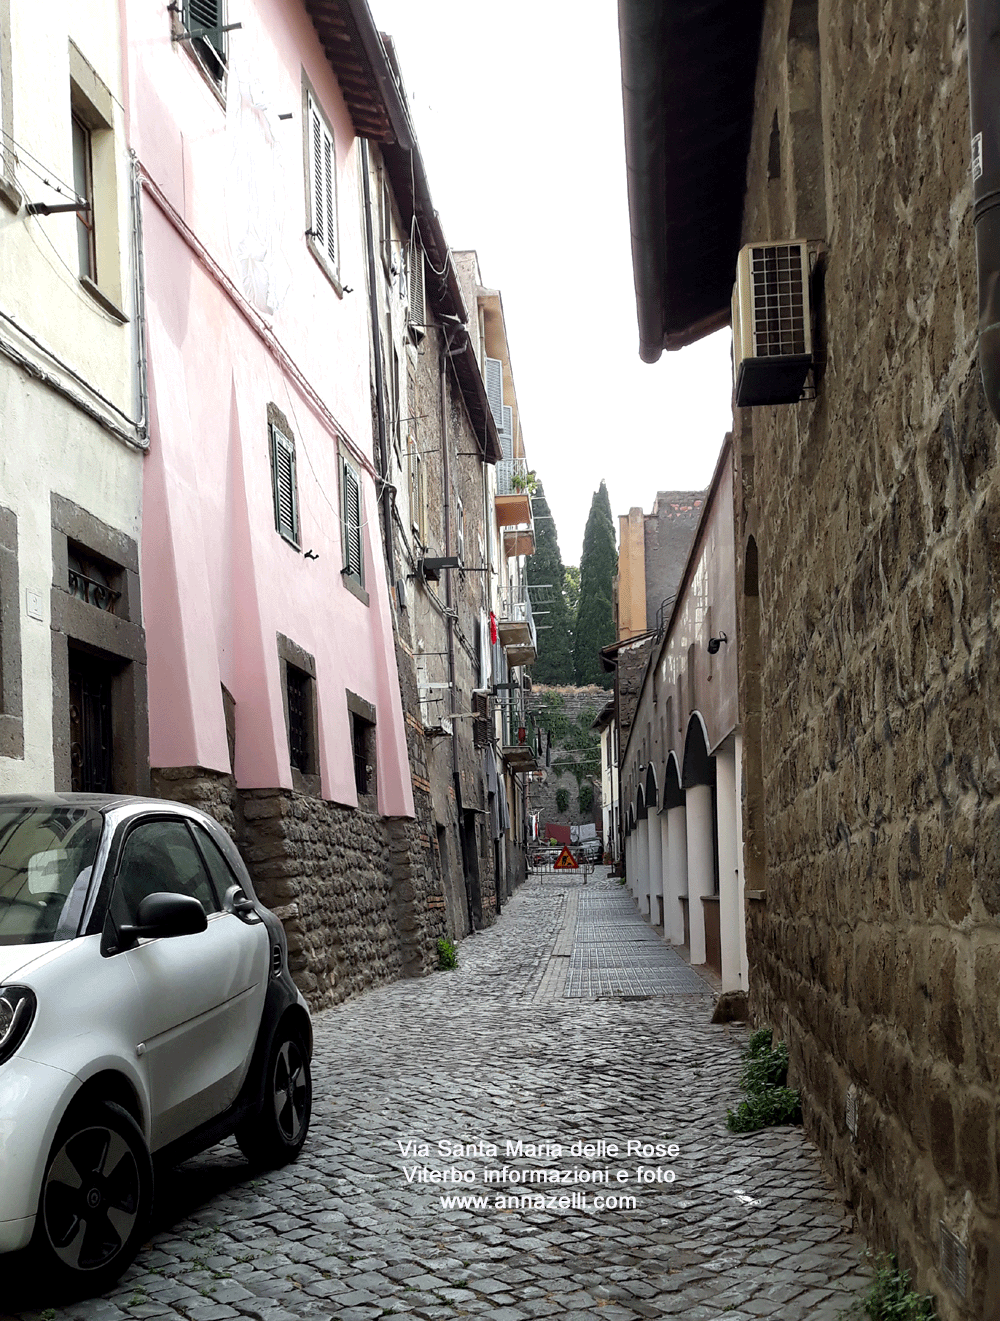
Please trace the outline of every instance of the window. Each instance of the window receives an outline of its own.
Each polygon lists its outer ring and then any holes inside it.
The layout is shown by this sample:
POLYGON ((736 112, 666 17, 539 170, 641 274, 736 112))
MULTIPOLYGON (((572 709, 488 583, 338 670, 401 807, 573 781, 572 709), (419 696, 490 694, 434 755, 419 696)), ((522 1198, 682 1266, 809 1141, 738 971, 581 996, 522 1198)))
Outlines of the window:
POLYGON ((464 566, 465 534, 465 523, 464 506, 460 497, 456 497, 456 550, 460 565, 464 566))
POLYGON ((223 83, 227 61, 224 0, 184 0, 183 19, 185 29, 192 39, 188 44, 206 71, 216 83, 223 83))
POLYGON ((314 656, 287 637, 278 632, 277 643, 292 786, 296 792, 316 796, 321 792, 319 769, 319 727, 316 691, 316 665, 314 656))
POLYGON ((299 526, 297 500, 295 454, 294 440, 272 421, 269 428, 275 523, 276 529, 283 538, 298 549, 299 543, 299 526))
POLYGON ((78 199, 87 205, 76 212, 79 271, 80 276, 97 282, 97 268, 94 226, 94 206, 91 132, 75 112, 72 116, 73 169, 74 187, 78 199))
POLYGON ((173 820, 148 821, 133 829, 125 843, 116 879, 116 917, 119 922, 135 923, 141 900, 151 894, 162 892, 182 894, 197 898, 208 915, 222 910, 203 863, 184 822, 173 820))
POLYGON ((356 789, 359 799, 369 798, 368 806, 373 806, 377 791, 376 780, 376 708, 370 703, 347 689, 346 695, 351 735, 356 789))
POLYGON ((409 501, 411 529, 423 547, 427 541, 426 528, 426 483, 423 459, 418 450, 416 438, 412 436, 409 441, 408 456, 409 501))
POLYGON ((308 89, 305 94, 307 133, 307 193, 309 224, 307 239, 312 252, 340 291, 338 266, 339 260, 336 190, 336 147, 332 130, 313 93, 308 89))
POLYGON ((407 247, 407 284, 408 306, 408 325, 417 340, 421 338, 426 327, 424 261, 422 248, 418 240, 414 239, 407 247))
POLYGON ((312 763, 309 710, 309 703, 311 679, 309 675, 289 664, 286 668, 286 684, 287 692, 289 748, 291 766, 304 774, 309 774, 312 763))
POLYGON ((341 501, 343 564, 342 573, 345 579, 353 581, 360 586, 364 586, 364 566, 361 507, 361 488, 358 474, 346 458, 341 459, 341 501))
POLYGON ((111 92, 79 49, 69 42, 70 85, 69 132, 74 188, 78 197, 85 205, 75 212, 79 277, 88 294, 120 323, 127 319, 123 311, 122 246, 119 233, 118 180, 118 150, 113 129, 115 110, 111 92))

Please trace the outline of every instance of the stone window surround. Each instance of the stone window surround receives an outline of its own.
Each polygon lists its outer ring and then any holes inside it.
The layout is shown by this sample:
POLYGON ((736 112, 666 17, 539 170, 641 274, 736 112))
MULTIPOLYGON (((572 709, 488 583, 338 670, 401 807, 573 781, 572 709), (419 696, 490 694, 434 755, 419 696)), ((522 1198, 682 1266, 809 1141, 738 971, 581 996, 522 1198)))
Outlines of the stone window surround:
POLYGON ((377 796, 378 774, 376 736, 377 718, 376 707, 365 699, 345 688, 346 702, 350 720, 351 741, 353 753, 354 725, 354 717, 361 719, 369 726, 369 744, 367 748, 369 777, 367 793, 358 793, 358 806, 377 811, 377 796))
POLYGON ((278 632, 276 638, 279 663, 281 691, 287 744, 289 748, 291 743, 288 698, 288 665, 310 677, 307 714, 309 753, 309 771, 303 772, 290 764, 293 791, 312 797, 321 797, 321 781, 318 756, 319 742, 319 730, 315 657, 286 636, 278 632))
POLYGON ((24 755, 19 571, 16 513, 0 506, 0 756, 21 759, 24 755))
POLYGON ((20 210, 23 199, 13 177, 13 159, 10 144, 13 131, 13 104, 11 92, 12 78, 10 0, 0 0, 0 128, 6 136, 0 137, 0 200, 15 214, 20 210))
POLYGON ((114 732, 115 793, 149 793, 148 710, 145 636, 140 614, 138 543, 133 539, 108 525, 68 499, 55 492, 50 493, 53 557, 53 581, 51 591, 52 699, 54 786, 57 791, 69 791, 72 781, 69 700, 69 644, 118 664, 112 683, 112 725, 114 732), (72 541, 118 570, 113 585, 121 594, 114 615, 69 595, 68 546, 72 541))
POLYGON ((124 294, 121 283, 120 240, 118 221, 118 200, 119 186, 114 128, 114 101, 111 93, 74 42, 69 40, 70 91, 72 111, 89 134, 92 162, 91 200, 93 209, 91 219, 94 237, 96 268, 92 274, 80 273, 80 283, 90 296, 120 325, 129 319, 123 310, 124 294))

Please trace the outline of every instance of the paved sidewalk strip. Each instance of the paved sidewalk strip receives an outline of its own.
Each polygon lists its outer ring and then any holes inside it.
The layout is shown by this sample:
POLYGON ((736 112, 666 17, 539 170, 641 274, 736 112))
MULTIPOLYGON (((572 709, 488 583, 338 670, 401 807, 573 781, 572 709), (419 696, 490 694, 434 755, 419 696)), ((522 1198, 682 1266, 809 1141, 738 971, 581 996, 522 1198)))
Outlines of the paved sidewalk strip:
POLYGON ((162 1179, 156 1232, 120 1285, 104 1298, 53 1309, 43 1292, 11 1301, 16 1282, 4 1279, 0 1316, 35 1321, 116 1321, 122 1317, 193 1321, 366 1321, 396 1313, 423 1319, 477 1317, 500 1321, 682 1317, 687 1321, 832 1321, 864 1285, 860 1242, 801 1130, 788 1127, 740 1137, 725 1130, 725 1110, 739 1099, 735 1083, 745 1028, 709 1025, 712 1000, 702 981, 638 919, 619 886, 597 876, 585 888, 528 882, 508 904, 496 926, 461 943, 457 970, 377 989, 316 1017, 315 1121, 299 1162, 276 1172, 252 1175, 232 1143, 215 1148, 162 1179), (629 992, 572 992, 574 969, 603 989, 621 972, 645 986, 683 978, 674 961, 701 986, 628 999, 629 992))

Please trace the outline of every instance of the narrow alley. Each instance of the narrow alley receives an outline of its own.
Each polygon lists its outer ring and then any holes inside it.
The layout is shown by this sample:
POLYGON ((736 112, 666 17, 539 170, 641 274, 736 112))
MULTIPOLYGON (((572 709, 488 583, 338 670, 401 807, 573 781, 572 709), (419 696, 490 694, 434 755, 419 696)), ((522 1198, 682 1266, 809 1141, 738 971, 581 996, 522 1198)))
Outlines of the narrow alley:
POLYGON ((358 1321, 398 1313, 427 1319, 472 1316, 511 1321, 534 1317, 626 1319, 660 1317, 833 1321, 865 1285, 860 1242, 799 1127, 735 1136, 725 1128, 725 1109, 738 1099, 735 1083, 745 1027, 710 1025, 712 989, 641 921, 624 889, 600 869, 590 882, 529 879, 495 926, 461 944, 459 969, 378 988, 316 1017, 313 1128, 299 1162, 275 1173, 253 1176, 232 1143, 217 1147, 161 1180, 155 1233, 115 1291, 106 1297, 53 1310, 42 1292, 7 1300, 5 1321, 117 1321, 118 1317, 227 1321, 358 1321), (452 1198, 482 1199, 465 1210, 445 1207, 452 1198), (553 1187, 542 1171, 567 1171, 553 1187))

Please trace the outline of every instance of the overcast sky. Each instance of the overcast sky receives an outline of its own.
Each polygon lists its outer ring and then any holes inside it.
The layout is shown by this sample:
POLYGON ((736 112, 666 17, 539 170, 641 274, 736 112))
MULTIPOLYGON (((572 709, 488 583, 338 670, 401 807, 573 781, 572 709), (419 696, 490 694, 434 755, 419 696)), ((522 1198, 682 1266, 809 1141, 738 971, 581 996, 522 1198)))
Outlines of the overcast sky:
POLYGON ((702 489, 709 482, 726 431, 731 423, 728 330, 650 366, 639 361, 624 160, 617 6, 613 0, 511 0, 489 5, 479 0, 369 0, 376 24, 395 39, 433 199, 450 246, 477 250, 484 283, 501 291, 527 457, 542 483, 555 519, 563 563, 578 564, 591 497, 604 478, 615 518, 637 505, 649 513, 657 489, 702 489))

